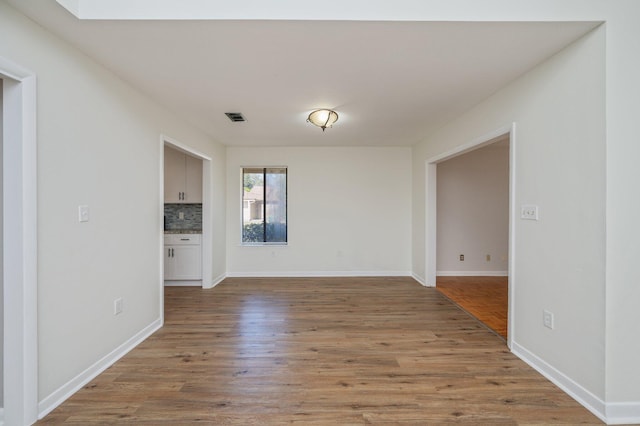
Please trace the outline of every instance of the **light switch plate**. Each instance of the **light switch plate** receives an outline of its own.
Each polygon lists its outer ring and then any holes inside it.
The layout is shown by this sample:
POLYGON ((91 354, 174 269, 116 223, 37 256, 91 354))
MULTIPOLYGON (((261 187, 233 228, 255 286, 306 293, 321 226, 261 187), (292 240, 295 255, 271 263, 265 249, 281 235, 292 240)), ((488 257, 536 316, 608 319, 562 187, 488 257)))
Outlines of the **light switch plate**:
POLYGON ((79 205, 78 208, 79 222, 88 222, 89 220, 89 206, 85 205, 79 205))
POLYGON ((545 310, 543 310, 543 325, 548 328, 553 330, 554 328, 554 314, 549 311, 545 310))
POLYGON ((521 219, 530 220, 538 220, 538 206, 536 205, 522 205, 521 208, 521 219))

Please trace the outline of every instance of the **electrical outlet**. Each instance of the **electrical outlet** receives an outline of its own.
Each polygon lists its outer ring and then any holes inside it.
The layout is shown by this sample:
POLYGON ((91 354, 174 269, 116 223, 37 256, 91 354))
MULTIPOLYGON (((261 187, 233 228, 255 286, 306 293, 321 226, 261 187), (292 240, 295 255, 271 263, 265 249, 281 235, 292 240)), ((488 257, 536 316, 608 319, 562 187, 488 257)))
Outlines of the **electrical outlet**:
POLYGON ((543 310, 543 325, 548 328, 550 329, 554 329, 554 314, 546 310, 543 310))
POLYGON ((488 254, 486 256, 486 261, 489 262, 491 261, 491 256, 492 255, 488 254))
POLYGON ((184 212, 179 212, 178 215, 179 220, 184 220, 184 212))
POLYGON ((533 220, 537 221, 538 219, 538 206, 536 205, 522 205, 521 208, 521 219, 529 220, 533 220))
POLYGON ((462 261, 464 261, 464 254, 460 254, 459 256, 459 260, 462 261))
POLYGON ((119 315, 123 310, 123 300, 122 298, 118 298, 114 300, 114 315, 119 315))

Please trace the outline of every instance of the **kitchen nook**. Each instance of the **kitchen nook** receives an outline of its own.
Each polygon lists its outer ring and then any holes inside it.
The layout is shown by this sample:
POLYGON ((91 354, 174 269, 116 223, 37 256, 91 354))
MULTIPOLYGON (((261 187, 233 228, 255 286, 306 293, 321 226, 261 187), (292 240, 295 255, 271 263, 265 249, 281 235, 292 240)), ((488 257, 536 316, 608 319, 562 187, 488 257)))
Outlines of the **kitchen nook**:
POLYGON ((202 160, 192 156, 187 153, 165 146, 164 151, 164 286, 202 286, 202 208, 203 192, 202 179, 203 173, 202 160))

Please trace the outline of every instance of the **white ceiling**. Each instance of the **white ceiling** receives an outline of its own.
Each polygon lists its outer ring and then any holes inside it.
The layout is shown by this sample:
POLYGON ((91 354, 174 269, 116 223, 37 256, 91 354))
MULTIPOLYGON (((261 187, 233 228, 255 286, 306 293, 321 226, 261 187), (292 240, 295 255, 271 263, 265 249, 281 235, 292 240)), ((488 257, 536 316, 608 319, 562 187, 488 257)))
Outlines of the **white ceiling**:
POLYGON ((363 145, 372 146, 408 146, 420 141, 431 129, 446 123, 595 27, 594 22, 397 22, 278 20, 79 20, 52 0, 7 0, 12 5, 35 21, 67 41, 161 104, 189 121, 225 145, 306 146, 363 145), (311 109, 334 108, 341 115, 334 127, 324 132, 305 121, 311 109), (243 112, 247 123, 231 123, 224 112, 243 112))

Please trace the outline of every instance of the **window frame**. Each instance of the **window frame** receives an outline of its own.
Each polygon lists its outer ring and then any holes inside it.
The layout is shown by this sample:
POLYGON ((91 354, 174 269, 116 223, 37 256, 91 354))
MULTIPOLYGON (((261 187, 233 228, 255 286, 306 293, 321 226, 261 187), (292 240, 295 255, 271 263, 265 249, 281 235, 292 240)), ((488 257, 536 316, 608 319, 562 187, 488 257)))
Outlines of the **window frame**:
POLYGON ((288 188, 288 175, 289 173, 288 166, 240 166, 240 189, 241 193, 240 202, 240 246, 258 247, 265 246, 287 246, 289 243, 289 226, 288 203, 289 199, 288 188), (267 207, 266 192, 267 188, 266 183, 266 175, 268 169, 283 169, 285 173, 285 189, 284 193, 285 213, 285 241, 270 242, 266 241, 258 242, 246 242, 243 240, 244 234, 244 206, 245 202, 244 193, 244 180, 245 170, 250 169, 261 169, 263 173, 263 179, 264 183, 263 190, 263 204, 262 208, 263 224, 264 228, 263 233, 266 239, 266 228, 267 224, 266 217, 266 205, 267 207))

